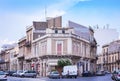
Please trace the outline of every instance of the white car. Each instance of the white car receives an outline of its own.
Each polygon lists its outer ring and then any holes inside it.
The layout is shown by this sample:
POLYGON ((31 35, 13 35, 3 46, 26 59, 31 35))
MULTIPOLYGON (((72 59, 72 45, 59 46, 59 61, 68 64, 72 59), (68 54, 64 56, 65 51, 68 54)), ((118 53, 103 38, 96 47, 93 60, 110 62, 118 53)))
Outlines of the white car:
POLYGON ((98 76, 104 76, 105 74, 105 72, 103 71, 99 71, 95 74, 98 76))
POLYGON ((51 71, 49 75, 49 78, 58 78, 59 80, 60 76, 60 75, 58 71, 51 71))
POLYGON ((29 71, 24 71, 21 73, 19 73, 19 76, 22 77, 31 77, 36 78, 37 74, 37 72, 32 70, 27 70, 29 71))
POLYGON ((0 72, 0 81, 7 81, 7 76, 5 72, 1 71, 0 72))
POLYGON ((12 76, 17 77, 19 77, 22 72, 23 74, 23 71, 21 70, 20 70, 16 71, 16 72, 12 74, 12 76))

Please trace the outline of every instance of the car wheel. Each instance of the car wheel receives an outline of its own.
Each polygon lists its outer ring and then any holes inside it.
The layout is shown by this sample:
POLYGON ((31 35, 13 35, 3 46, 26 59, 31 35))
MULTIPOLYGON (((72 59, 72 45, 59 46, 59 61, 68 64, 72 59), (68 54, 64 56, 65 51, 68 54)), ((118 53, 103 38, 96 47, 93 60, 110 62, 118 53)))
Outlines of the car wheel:
POLYGON ((26 76, 22 75, 22 79, 23 78, 26 76))
POLYGON ((33 78, 36 78, 36 76, 33 76, 33 78))

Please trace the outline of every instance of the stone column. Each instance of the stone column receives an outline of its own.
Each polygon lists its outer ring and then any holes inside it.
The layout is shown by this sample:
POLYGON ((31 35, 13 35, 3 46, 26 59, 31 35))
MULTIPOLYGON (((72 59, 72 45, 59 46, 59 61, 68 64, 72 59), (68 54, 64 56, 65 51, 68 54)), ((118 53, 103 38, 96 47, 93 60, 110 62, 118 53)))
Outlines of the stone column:
POLYGON ((20 70, 20 64, 18 60, 18 63, 17 70, 20 70))
POLYGON ((90 62, 90 60, 88 60, 87 64, 88 62, 88 71, 91 71, 90 62))
POLYGON ((85 72, 86 70, 86 61, 84 61, 84 68, 83 66, 85 72))

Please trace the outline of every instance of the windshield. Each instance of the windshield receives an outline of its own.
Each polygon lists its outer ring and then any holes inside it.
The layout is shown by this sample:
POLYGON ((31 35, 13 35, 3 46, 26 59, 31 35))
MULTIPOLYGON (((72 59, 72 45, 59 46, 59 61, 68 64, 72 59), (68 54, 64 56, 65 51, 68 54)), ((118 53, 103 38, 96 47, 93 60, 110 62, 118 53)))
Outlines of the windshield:
POLYGON ((53 71, 52 74, 60 74, 56 71, 53 71))
POLYGON ((5 73, 2 71, 0 71, 0 75, 4 75, 5 73))

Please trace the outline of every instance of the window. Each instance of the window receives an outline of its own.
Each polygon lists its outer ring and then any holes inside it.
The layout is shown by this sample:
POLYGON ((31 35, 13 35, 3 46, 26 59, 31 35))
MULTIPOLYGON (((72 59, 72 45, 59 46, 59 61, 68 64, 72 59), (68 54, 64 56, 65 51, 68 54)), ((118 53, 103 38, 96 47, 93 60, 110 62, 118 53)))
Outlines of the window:
POLYGON ((64 45, 62 43, 64 42, 62 41, 57 41, 56 44, 56 50, 58 55, 61 55, 62 53, 63 49, 62 45, 64 45))
POLYGON ((105 49, 103 49, 103 53, 105 53, 105 49))
POLYGON ((58 43, 57 46, 57 54, 61 55, 62 48, 62 44, 60 43, 58 43))
POLYGON ((46 54, 47 47, 46 42, 42 42, 41 44, 42 52, 43 55, 46 54))
POLYGON ((55 33, 58 33, 58 30, 55 30, 55 33))
POLYGON ((107 54, 108 52, 108 47, 107 49, 107 54))
POLYGON ((63 35, 65 32, 65 30, 62 30, 63 35))
POLYGON ((116 55, 115 57, 115 62, 116 60, 116 55))
POLYGON ((112 56, 112 62, 114 62, 114 56, 112 56))

